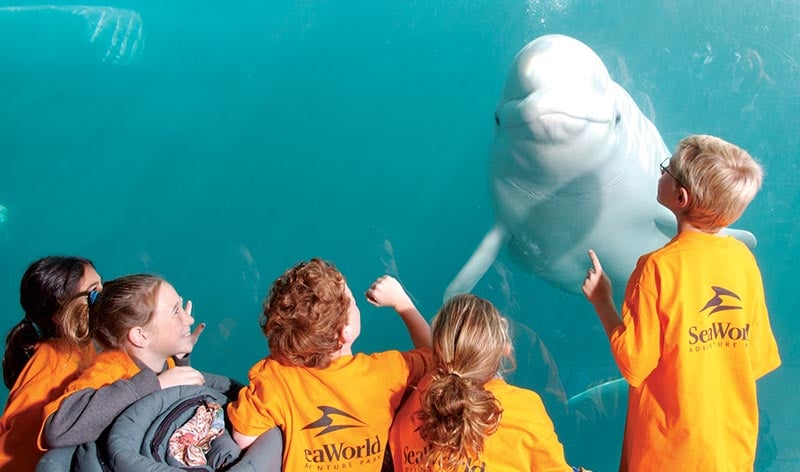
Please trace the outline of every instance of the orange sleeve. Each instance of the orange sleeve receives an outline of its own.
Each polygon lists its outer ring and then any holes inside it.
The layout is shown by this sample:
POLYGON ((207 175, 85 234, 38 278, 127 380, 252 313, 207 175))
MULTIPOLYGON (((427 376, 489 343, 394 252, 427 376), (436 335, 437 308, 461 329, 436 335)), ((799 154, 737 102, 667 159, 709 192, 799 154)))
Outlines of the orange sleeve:
POLYGON ((73 393, 89 388, 96 389, 109 385, 122 378, 129 378, 139 372, 139 368, 135 365, 128 355, 123 352, 106 351, 98 355, 94 363, 81 373, 79 377, 70 382, 63 394, 48 403, 44 408, 44 413, 41 423, 37 426, 39 430, 38 439, 38 446, 40 450, 46 450, 44 443, 44 426, 49 416, 56 412, 64 400, 73 393))
POLYGON ((0 422, 0 469, 32 470, 42 454, 35 443, 43 419, 43 412, 46 404, 61 395, 67 385, 77 375, 85 357, 92 355, 94 351, 85 353, 57 342, 41 342, 21 373, 10 393, 6 407, 0 422))
POLYGON ((125 369, 120 366, 115 366, 112 364, 105 364, 104 369, 89 367, 82 375, 70 383, 62 395, 45 406, 44 415, 45 420, 56 411, 65 398, 75 392, 88 388, 97 389, 110 384, 122 378, 125 378, 125 369))
POLYGON ((430 383, 430 375, 426 375, 419 383, 417 388, 412 389, 409 396, 401 406, 392 423, 389 436, 390 451, 392 455, 395 471, 412 470, 421 467, 424 462, 424 455, 425 443, 420 436, 417 428, 421 426, 415 414, 421 409, 421 391, 425 391, 430 383))
POLYGON ((238 399, 227 406, 227 411, 231 424, 236 431, 247 436, 258 436, 277 425, 276 421, 271 416, 272 410, 269 404, 270 394, 275 388, 268 388, 272 383, 267 377, 264 367, 266 361, 260 361, 251 370, 249 376, 250 382, 248 386, 240 390, 238 399))
POLYGON ((45 404, 61 395, 69 382, 77 371, 77 364, 71 373, 65 368, 58 368, 64 361, 53 347, 47 344, 41 344, 22 371, 10 393, 8 401, 0 423, 0 429, 4 432, 8 429, 18 414, 35 409, 42 411, 45 404))
POLYGON ((657 277, 654 265, 646 259, 642 258, 632 275, 627 288, 622 310, 622 324, 612 332, 610 339, 612 353, 621 372, 631 386, 638 387, 657 366, 660 357, 662 328, 657 306, 657 277))
MULTIPOLYGON (((531 470, 552 471, 571 471, 572 469, 566 462, 563 446, 558 438, 551 420, 540 397, 531 390, 529 401, 524 404, 514 405, 513 407, 530 410, 531 422, 529 426, 531 435, 535 440, 529 450, 531 470)), ((503 406, 511 408, 511 406, 503 406)))
POLYGON ((424 348, 416 349, 411 351, 403 352, 402 355, 407 365, 409 371, 407 383, 409 386, 418 384, 419 382, 425 374, 432 370, 433 365, 432 350, 431 348, 426 347, 424 348))
POLYGON ((751 366, 754 378, 758 379, 780 366, 781 362, 776 342, 770 324, 760 272, 754 260, 752 272, 754 280, 750 284, 754 289, 751 299, 756 301, 753 310, 751 330, 750 353, 751 366))

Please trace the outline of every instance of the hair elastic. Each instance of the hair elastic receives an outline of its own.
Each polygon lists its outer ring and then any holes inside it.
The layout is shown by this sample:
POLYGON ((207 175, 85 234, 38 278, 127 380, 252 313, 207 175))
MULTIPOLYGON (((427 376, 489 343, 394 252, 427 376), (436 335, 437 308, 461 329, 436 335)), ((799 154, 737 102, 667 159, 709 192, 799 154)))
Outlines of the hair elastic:
POLYGON ((98 295, 98 291, 96 290, 90 290, 87 295, 88 301, 88 305, 91 306, 95 303, 98 295))
POLYGON ((36 333, 37 337, 41 338, 42 334, 42 331, 39 325, 31 319, 25 316, 24 320, 28 322, 34 329, 36 333))

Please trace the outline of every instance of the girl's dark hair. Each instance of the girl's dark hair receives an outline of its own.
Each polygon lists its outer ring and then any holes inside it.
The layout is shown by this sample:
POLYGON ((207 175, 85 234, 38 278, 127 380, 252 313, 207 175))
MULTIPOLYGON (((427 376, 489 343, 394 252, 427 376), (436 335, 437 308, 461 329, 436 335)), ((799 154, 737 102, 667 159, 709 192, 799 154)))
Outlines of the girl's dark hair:
POLYGON ((4 384, 11 389, 25 365, 33 354, 37 343, 57 337, 59 332, 54 318, 63 303, 78 292, 80 280, 84 276, 86 267, 95 267, 90 260, 78 257, 48 256, 31 263, 23 275, 20 284, 20 303, 25 314, 22 320, 7 333, 2 363, 4 384))

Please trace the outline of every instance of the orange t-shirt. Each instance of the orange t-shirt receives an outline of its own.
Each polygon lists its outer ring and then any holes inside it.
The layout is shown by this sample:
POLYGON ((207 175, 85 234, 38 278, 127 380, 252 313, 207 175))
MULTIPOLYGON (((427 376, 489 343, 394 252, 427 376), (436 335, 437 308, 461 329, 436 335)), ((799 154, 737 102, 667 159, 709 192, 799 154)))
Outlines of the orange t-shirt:
POLYGON ((733 471, 752 470, 758 430, 758 412, 755 380, 781 365, 778 350, 769 322, 760 272, 752 254, 742 243, 732 238, 696 232, 682 232, 662 248, 640 258, 627 286, 622 313, 623 323, 610 336, 612 354, 630 386, 628 409, 621 470, 642 471, 674 470, 682 467, 696 470, 733 471))
POLYGON ((94 347, 90 345, 84 349, 76 347, 63 340, 51 339, 38 344, 32 357, 29 359, 10 392, 3 415, 0 419, 0 470, 34 470, 43 453, 35 444, 43 419, 45 405, 61 395, 69 383, 77 377, 82 368, 86 367, 95 355, 94 347))
POLYGON ((228 405, 229 418, 235 430, 244 435, 257 436, 277 425, 284 433, 283 469, 288 471, 325 470, 380 471, 392 417, 409 385, 417 382, 428 368, 430 361, 430 349, 406 352, 390 351, 369 355, 344 356, 335 360, 325 369, 285 366, 268 357, 254 365, 249 372, 250 385, 240 391, 238 400, 228 405))
MULTIPOLYGON (((38 447, 42 450, 46 450, 44 446, 44 425, 48 417, 57 411, 64 399, 75 392, 89 388, 96 389, 109 385, 121 379, 130 379, 142 370, 126 352, 119 350, 101 351, 95 358, 93 363, 82 372, 78 378, 71 382, 61 396, 47 404, 44 409, 43 421, 36 426, 39 430, 38 439, 38 447)), ((175 366, 173 358, 167 358, 167 367, 171 368, 175 366)))
MULTIPOLYGON (((535 392, 510 385, 498 377, 486 383, 483 387, 493 394, 503 408, 503 413, 497 431, 485 439, 483 452, 480 458, 469 464, 461 463, 458 471, 515 472, 523 471, 562 472, 572 472, 573 468, 566 463, 563 447, 556 435, 553 424, 540 398, 535 392)), ((394 470, 398 472, 428 472, 423 468, 425 443, 416 430, 420 424, 415 414, 420 410, 421 393, 429 386, 431 378, 428 374, 410 395, 396 416, 390 432, 389 442, 393 458, 394 470)))

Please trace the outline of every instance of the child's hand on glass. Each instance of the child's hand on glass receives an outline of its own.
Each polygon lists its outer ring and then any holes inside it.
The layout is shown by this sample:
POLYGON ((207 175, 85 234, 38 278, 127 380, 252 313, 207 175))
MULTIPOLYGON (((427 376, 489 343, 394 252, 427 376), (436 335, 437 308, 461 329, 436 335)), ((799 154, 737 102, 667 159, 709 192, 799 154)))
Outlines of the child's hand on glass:
POLYGON ((377 279, 366 292, 366 298, 369 303, 379 307, 391 307, 398 311, 413 304, 409 297, 401 285, 395 278, 385 274, 377 279))
MULTIPOLYGON (((197 341, 198 341, 200 336, 206 327, 206 323, 199 323, 192 332, 191 336, 193 345, 196 345, 197 341)), ((186 301, 185 309, 186 313, 190 316, 192 316, 192 310, 193 306, 191 300, 186 301)), ((182 359, 190 353, 182 353, 174 356, 177 359, 182 359)))

